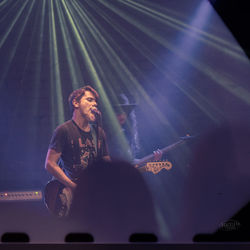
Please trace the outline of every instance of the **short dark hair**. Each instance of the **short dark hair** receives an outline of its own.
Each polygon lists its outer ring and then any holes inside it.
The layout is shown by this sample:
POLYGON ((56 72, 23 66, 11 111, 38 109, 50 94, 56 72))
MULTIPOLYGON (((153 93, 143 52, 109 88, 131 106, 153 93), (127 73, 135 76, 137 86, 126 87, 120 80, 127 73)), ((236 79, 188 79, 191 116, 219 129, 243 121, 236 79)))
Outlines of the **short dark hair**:
POLYGON ((90 91, 94 96, 96 99, 97 100, 99 99, 99 95, 96 90, 89 85, 87 85, 83 87, 75 90, 69 95, 68 101, 71 112, 75 111, 74 110, 73 100, 75 100, 79 102, 82 97, 82 95, 83 97, 86 91, 90 91))

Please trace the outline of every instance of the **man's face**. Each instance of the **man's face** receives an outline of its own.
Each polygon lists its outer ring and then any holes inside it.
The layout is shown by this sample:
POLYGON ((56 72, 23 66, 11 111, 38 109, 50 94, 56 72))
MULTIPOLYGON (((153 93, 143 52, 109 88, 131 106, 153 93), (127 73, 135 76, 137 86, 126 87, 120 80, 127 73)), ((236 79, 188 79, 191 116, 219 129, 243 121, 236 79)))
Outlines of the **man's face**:
POLYGON ((127 119, 127 114, 124 112, 117 114, 116 116, 120 125, 123 126, 125 123, 127 119))
POLYGON ((79 102, 76 102, 75 107, 79 108, 79 110, 80 114, 90 122, 96 121, 95 120, 96 118, 92 110, 97 107, 97 102, 95 97, 93 93, 89 91, 84 92, 86 93, 82 97, 79 102))

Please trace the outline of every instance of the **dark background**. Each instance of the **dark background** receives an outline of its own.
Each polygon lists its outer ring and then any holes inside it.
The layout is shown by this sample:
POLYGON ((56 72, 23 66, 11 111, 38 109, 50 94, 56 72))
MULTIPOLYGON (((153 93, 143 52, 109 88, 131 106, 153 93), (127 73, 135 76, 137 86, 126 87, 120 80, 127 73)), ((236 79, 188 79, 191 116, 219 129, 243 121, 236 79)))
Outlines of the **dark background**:
POLYGON ((250 53, 250 47, 249 34, 247 31, 247 26, 249 22, 249 5, 248 1, 240 0, 241 1, 231 0, 209 0, 209 1, 213 6, 216 11, 224 22, 228 28, 232 33, 248 57, 249 59, 250 53))

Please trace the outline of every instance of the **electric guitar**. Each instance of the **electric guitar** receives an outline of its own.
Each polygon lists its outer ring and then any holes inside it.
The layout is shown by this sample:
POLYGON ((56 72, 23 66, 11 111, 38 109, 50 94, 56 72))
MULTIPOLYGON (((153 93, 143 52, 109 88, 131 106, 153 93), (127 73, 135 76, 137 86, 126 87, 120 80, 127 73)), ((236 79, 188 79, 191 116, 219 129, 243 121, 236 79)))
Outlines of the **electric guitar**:
POLYGON ((52 179, 54 180, 50 180, 46 185, 44 191, 44 202, 48 210, 54 215, 58 217, 62 217, 60 215, 60 210, 62 206, 62 203, 60 199, 60 193, 61 195, 63 188, 66 186, 60 182, 56 179, 52 179))
MULTIPOLYGON (((172 163, 168 161, 158 162, 154 162, 154 154, 151 154, 133 162, 133 165, 141 172, 151 172, 154 174, 156 174, 160 172, 163 168, 167 170, 170 170, 172 167, 172 163)), ((164 154, 175 148, 180 145, 184 143, 185 141, 195 137, 191 136, 188 135, 184 137, 180 137, 180 140, 172 144, 161 149, 159 150, 163 153, 161 154, 164 154)))
MULTIPOLYGON (((65 186, 62 183, 55 179, 53 179, 46 184, 44 191, 44 200, 45 204, 50 212, 55 215, 59 217, 60 217, 59 212, 61 208, 60 194, 65 186)), ((168 161, 164 161, 156 162, 152 161, 154 158, 154 154, 149 154, 151 155, 146 156, 141 159, 134 161, 133 164, 140 172, 152 172, 153 174, 157 174, 163 169, 170 170, 172 167, 172 163, 168 161)), ((168 146, 161 149, 162 154, 166 153, 180 145, 184 143, 186 140, 191 138, 191 136, 184 136, 186 137, 181 137, 180 140, 168 146)))

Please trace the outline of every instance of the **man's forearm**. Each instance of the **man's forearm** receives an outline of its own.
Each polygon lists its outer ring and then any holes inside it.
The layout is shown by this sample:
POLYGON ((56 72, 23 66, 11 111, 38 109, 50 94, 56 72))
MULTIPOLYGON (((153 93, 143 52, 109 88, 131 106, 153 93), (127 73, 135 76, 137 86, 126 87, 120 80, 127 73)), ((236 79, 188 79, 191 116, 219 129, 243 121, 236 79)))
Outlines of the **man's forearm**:
POLYGON ((76 183, 75 183, 69 179, 60 167, 56 163, 48 162, 46 164, 46 170, 52 175, 59 181, 67 187, 71 187, 69 188, 74 189, 76 188, 76 183))

